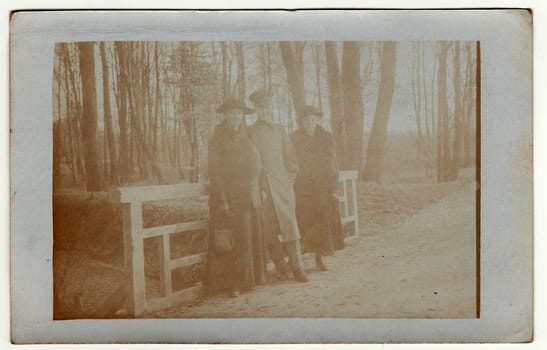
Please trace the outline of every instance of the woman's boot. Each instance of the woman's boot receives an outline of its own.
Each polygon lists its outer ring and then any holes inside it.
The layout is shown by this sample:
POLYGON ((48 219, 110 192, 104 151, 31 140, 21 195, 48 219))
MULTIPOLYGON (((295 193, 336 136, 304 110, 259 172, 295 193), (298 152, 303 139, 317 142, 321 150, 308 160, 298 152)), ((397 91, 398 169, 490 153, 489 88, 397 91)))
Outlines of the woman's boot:
POLYGON ((327 271, 327 269, 322 260, 322 255, 320 252, 316 252, 315 255, 315 262, 316 266, 319 271, 327 271))

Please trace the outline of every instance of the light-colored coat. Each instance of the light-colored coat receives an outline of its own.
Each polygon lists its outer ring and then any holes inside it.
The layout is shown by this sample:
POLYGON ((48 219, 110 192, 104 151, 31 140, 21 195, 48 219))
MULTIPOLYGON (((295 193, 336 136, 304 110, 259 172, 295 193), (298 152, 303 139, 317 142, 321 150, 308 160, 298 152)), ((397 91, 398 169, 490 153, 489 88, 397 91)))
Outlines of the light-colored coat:
POLYGON ((298 227, 295 211, 295 196, 293 186, 294 180, 298 172, 298 161, 290 139, 281 125, 271 124, 258 121, 255 124, 249 127, 249 134, 252 141, 257 148, 261 156, 262 162, 262 185, 270 193, 276 213, 269 213, 265 212, 264 215, 275 215, 278 223, 282 242, 288 242, 300 239, 300 233, 298 227))

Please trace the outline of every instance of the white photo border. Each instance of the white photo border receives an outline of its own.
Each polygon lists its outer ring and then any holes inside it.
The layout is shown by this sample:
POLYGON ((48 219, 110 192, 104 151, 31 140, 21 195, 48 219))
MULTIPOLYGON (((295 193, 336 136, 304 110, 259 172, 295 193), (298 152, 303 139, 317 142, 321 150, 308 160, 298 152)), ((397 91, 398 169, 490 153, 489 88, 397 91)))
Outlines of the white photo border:
POLYGON ((11 223, 12 341, 19 343, 343 343, 364 342, 520 342, 530 340, 533 332, 532 241, 532 36, 531 14, 525 10, 341 10, 291 11, 198 12, 194 11, 72 11, 15 13, 11 26, 11 186, 12 202, 11 223), (52 80, 54 43, 62 41, 96 41, 101 40, 215 40, 395 40, 400 41, 477 40, 481 42, 482 103, 481 126, 481 318, 457 320, 430 319, 162 319, 52 321, 52 314, 52 178, 52 80))

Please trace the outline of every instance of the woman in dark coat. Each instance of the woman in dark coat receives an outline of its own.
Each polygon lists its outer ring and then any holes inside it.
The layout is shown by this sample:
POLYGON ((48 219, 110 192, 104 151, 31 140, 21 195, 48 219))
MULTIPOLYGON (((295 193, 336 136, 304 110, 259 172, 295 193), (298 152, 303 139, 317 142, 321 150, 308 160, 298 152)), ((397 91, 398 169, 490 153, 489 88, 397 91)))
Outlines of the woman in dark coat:
POLYGON ((248 291, 256 285, 265 284, 265 260, 263 254, 263 243, 260 211, 261 201, 259 187, 259 175, 261 166, 259 153, 247 137, 243 123, 244 115, 253 111, 241 102, 235 100, 228 100, 217 111, 224 114, 224 121, 216 127, 209 144, 210 214, 211 219, 208 267, 208 287, 209 293, 217 291, 228 291, 232 297, 237 297, 240 291, 248 291), (220 228, 232 229, 233 235, 233 249, 228 252, 217 252, 213 241, 214 231, 220 228))
POLYGON ((332 135, 320 126, 323 113, 313 106, 306 106, 301 110, 298 130, 290 136, 299 161, 299 170, 294 184, 296 199, 296 213, 300 230, 303 238, 303 248, 314 252, 316 266, 321 272, 327 269, 322 260, 322 255, 332 255, 335 248, 341 248, 337 243, 344 240, 341 229, 339 213, 334 206, 338 206, 338 170, 333 139, 332 135))

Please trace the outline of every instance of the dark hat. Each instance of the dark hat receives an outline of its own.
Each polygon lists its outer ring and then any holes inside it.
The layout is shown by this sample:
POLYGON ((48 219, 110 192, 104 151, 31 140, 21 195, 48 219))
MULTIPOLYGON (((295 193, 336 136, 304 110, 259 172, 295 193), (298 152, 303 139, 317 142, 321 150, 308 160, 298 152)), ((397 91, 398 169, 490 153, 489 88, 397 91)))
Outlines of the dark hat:
POLYGON ((303 118, 307 116, 314 115, 321 117, 323 116, 323 114, 319 109, 312 105, 306 105, 300 109, 299 118, 303 118))
POLYGON ((264 102, 268 102, 272 100, 273 95, 270 90, 263 89, 259 89, 252 93, 249 97, 253 104, 258 104, 264 102))
POLYGON ((237 109, 241 110, 244 114, 250 114, 254 112, 254 110, 246 106, 245 103, 239 100, 235 99, 227 99, 217 110, 218 113, 224 113, 228 111, 233 109, 237 109))

